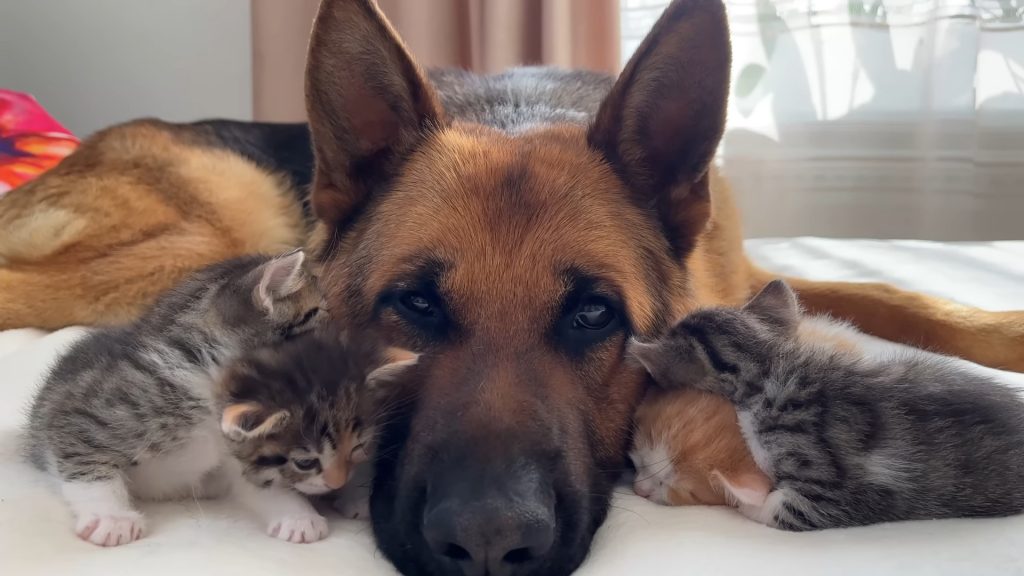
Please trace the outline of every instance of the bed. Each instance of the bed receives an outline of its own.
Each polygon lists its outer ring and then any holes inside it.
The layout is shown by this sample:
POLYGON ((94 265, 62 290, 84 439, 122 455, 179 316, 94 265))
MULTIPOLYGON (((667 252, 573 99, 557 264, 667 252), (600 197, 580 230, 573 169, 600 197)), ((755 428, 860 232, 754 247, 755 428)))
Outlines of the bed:
MULTIPOLYGON (((30 397, 48 363, 86 330, 70 328, 51 333, 28 329, 0 332, 0 543, 0 573, 6 576, 74 574, 80 576, 138 573, 150 576, 190 574, 244 574, 248 576, 288 574, 348 574, 367 576, 395 574, 374 547, 368 523, 332 517, 330 538, 315 544, 297 545, 280 542, 263 535, 260 524, 221 501, 142 503, 150 531, 144 539, 127 546, 104 550, 80 541, 72 534, 70 515, 48 479, 20 461, 18 435, 30 397)), ((864 528, 797 534, 775 531, 745 520, 732 510, 721 508, 664 508, 643 501, 624 487, 618 491, 608 521, 598 533, 591 554, 578 573, 582 576, 662 574, 827 575, 864 574, 875 576, 911 574, 993 576, 1024 574, 1024 516, 998 519, 894 523, 864 528)), ((818 279, 883 281, 990 309, 1024 309, 1024 241, 948 244, 912 241, 839 240, 802 238, 750 240, 748 247, 755 260, 770 270, 818 279)), ((1024 374, 996 373, 1006 383, 1024 387, 1024 374)))

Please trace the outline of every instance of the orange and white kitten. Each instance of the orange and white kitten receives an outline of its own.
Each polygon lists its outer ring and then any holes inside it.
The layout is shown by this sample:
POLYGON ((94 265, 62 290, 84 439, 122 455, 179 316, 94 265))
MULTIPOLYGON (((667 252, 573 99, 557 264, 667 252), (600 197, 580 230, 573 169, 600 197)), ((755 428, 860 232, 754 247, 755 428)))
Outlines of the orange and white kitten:
MULTIPOLYGON (((771 489, 771 481, 757 465, 740 429, 735 408, 725 398, 690 388, 670 391, 654 388, 640 406, 635 417, 636 429, 630 456, 637 471, 632 490, 655 503, 676 506, 703 504, 718 505, 755 504, 763 503, 771 489)), ((898 345, 871 337, 842 322, 825 317, 802 317, 796 336, 806 341, 831 343, 838 349, 854 354, 877 355, 888 354, 898 345)))
POLYGON ((728 482, 732 492, 744 500, 763 501, 772 487, 770 480, 757 466, 741 432, 734 407, 724 397, 691 389, 665 391, 651 390, 636 413, 634 443, 630 456, 636 468, 634 492, 660 505, 725 505, 734 504, 723 488, 723 482, 728 482))
MULTIPOLYGON (((636 469, 634 491, 639 495, 662 505, 762 505, 772 487, 769 477, 760 470, 744 437, 734 406, 723 397, 694 389, 663 390, 655 388, 650 391, 635 415, 634 443, 630 455, 636 469)), ((824 316, 802 316, 795 337, 809 344, 830 345, 837 351, 875 357, 885 357, 908 348, 864 334, 846 323, 824 316)))

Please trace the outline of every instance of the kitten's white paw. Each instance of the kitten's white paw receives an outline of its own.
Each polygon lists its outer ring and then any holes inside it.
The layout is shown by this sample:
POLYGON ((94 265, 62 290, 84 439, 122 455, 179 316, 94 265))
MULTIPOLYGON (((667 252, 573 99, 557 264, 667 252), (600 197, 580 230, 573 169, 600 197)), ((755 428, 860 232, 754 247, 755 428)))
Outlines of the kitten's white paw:
POLYGON ((334 507, 342 516, 349 519, 364 520, 369 520, 370 514, 370 504, 368 495, 355 497, 351 497, 344 495, 335 500, 334 507))
POLYGON ((743 504, 741 503, 738 507, 739 512, 749 519, 767 526, 778 528, 776 517, 777 512, 782 508, 786 495, 784 491, 780 490, 773 490, 765 500, 763 505, 743 504))
POLYGON ((268 530, 269 535, 276 538, 294 543, 311 543, 321 540, 328 535, 328 527, 326 519, 319 515, 300 515, 298 516, 285 516, 270 523, 268 530))
POLYGON ((125 511, 112 514, 88 514, 80 516, 76 522, 75 532, 82 539, 97 545, 111 547, 130 543, 141 538, 145 531, 144 520, 140 513, 132 511, 125 511))
POLYGON ((765 515, 764 507, 760 506, 744 504, 741 504, 737 506, 738 511, 745 517, 758 523, 768 525, 770 518, 765 515))

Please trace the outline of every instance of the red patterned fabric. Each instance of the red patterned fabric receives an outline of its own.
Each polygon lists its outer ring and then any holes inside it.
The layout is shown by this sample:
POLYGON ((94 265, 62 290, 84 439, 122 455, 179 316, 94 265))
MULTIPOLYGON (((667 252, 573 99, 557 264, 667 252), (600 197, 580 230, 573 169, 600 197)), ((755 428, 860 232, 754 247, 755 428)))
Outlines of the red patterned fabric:
POLYGON ((76 148, 79 141, 47 113, 45 109, 33 98, 27 94, 0 89, 0 195, 35 177, 56 165, 76 148))

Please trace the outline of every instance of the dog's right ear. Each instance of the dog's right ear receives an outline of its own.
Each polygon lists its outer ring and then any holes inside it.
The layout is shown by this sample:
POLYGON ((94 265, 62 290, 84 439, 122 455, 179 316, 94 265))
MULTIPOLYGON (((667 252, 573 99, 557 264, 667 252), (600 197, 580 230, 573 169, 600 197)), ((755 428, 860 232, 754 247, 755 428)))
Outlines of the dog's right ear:
POLYGON ((316 161, 312 198, 316 216, 329 225, 343 225, 367 198, 368 193, 397 171, 397 166, 419 141, 426 130, 443 122, 443 112, 435 92, 373 0, 323 0, 313 27, 306 68, 306 102, 316 161))
POLYGON ((711 211, 707 172, 724 129, 728 93, 731 52, 725 8, 721 0, 673 0, 623 70, 615 84, 601 105, 588 135, 589 144, 604 155, 629 189, 636 204, 658 215, 669 242, 680 259, 692 249, 708 221, 711 211))

